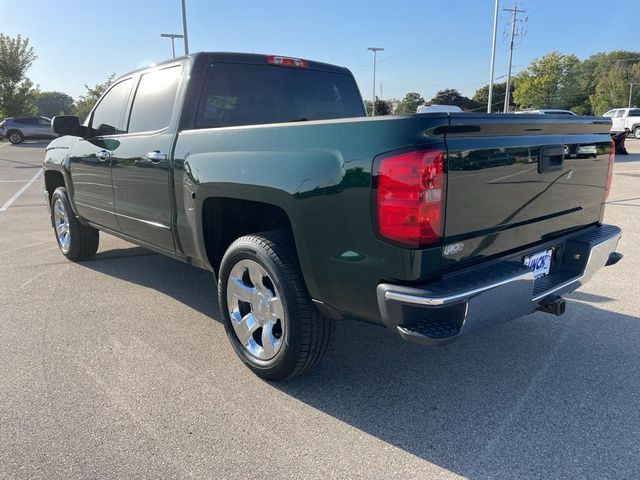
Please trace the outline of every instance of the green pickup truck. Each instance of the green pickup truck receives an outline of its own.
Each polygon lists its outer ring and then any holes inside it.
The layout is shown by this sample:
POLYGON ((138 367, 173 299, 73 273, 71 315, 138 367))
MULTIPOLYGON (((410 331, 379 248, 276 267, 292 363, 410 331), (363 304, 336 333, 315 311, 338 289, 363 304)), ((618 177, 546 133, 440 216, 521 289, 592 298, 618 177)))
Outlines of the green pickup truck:
POLYGON ((82 126, 77 117, 60 116, 53 119, 53 130, 62 136, 48 144, 44 163, 45 193, 59 249, 74 262, 93 256, 97 250, 101 230, 212 272, 217 280, 220 311, 230 340, 239 357, 259 376, 277 381, 303 373, 317 363, 326 351, 334 322, 346 317, 382 325, 408 341, 438 346, 481 328, 538 311, 561 314, 566 306, 561 296, 583 285, 599 268, 616 263, 623 256, 615 251, 622 231, 601 221, 610 186, 614 159, 609 136, 610 120, 601 117, 435 113, 367 118, 355 80, 346 68, 289 57, 226 53, 196 53, 124 75, 110 86, 82 126))

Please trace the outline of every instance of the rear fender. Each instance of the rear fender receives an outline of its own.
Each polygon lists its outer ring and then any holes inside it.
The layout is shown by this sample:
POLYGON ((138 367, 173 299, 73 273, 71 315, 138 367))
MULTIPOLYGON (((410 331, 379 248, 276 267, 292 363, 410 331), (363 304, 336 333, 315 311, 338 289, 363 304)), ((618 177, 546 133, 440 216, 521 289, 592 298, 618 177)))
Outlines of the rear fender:
POLYGON ((261 152, 252 151, 216 152, 189 155, 185 160, 182 199, 186 216, 197 251, 196 256, 206 263, 209 269, 214 270, 208 261, 204 243, 203 222, 203 207, 206 199, 213 197, 253 201, 273 205, 283 210, 289 218, 303 276, 312 296, 317 292, 309 253, 306 247, 310 243, 305 240, 304 220, 299 211, 299 200, 322 194, 328 188, 340 185, 344 174, 344 161, 339 151, 296 151, 288 150, 261 152))

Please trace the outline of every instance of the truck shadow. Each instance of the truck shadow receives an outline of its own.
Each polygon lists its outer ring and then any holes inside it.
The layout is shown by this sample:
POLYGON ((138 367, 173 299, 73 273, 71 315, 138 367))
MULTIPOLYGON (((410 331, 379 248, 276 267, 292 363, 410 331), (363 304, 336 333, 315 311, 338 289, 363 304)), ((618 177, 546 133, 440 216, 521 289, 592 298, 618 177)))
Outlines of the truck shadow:
MULTIPOLYGON (((350 321, 338 322, 329 355, 321 365, 307 375, 272 387, 399 449, 468 478, 606 478, 614 474, 616 478, 638 478, 640 474, 640 409, 636 408, 640 394, 640 364, 639 360, 640 318, 593 307, 583 301, 608 301, 604 298, 578 292, 561 319, 538 313, 485 331, 444 347, 433 349, 404 342, 383 328, 350 321)), ((82 265, 97 271, 162 292, 212 318, 220 318, 211 274, 136 247, 103 253, 82 265)), ((241 368, 238 361, 230 368, 241 368)))
POLYGON ((212 318, 219 318, 217 302, 217 290, 212 273, 194 267, 179 261, 163 256, 145 248, 133 247, 114 249, 100 252, 89 260, 82 261, 82 265, 98 272, 159 291, 193 308, 199 312, 212 318))

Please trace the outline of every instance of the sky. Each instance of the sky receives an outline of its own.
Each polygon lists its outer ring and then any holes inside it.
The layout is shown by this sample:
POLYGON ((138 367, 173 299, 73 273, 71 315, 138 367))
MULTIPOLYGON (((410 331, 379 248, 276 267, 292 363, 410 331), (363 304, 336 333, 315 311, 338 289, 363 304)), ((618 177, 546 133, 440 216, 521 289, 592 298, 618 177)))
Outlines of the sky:
MULTIPOLYGON (((345 66, 353 72, 364 97, 370 99, 372 92, 372 55, 366 47, 385 47, 378 55, 376 86, 378 96, 386 99, 403 97, 408 91, 417 91, 429 100, 440 88, 456 88, 470 97, 478 87, 488 84, 493 21, 494 0, 368 0, 186 0, 190 51, 230 51, 285 55, 315 60, 345 66)), ((20 0, 16 9, 16 0, 0 0, 0 33, 28 37, 38 57, 27 74, 40 89, 62 91, 76 98, 85 92, 84 84, 92 85, 103 82, 111 73, 121 74, 171 57, 170 39, 160 38, 160 33, 182 33, 180 0, 20 0)), ((640 51, 640 29, 637 25, 637 2, 627 0, 519 0, 518 8, 526 11, 525 35, 518 42, 514 51, 513 72, 521 71, 533 59, 554 50, 584 58, 594 53, 619 49, 640 51)), ((496 81, 504 81, 508 63, 508 46, 505 36, 511 14, 500 11, 496 63, 496 81)), ((512 8, 514 1, 500 0, 500 8, 512 8)), ((182 40, 176 40, 176 54, 183 54, 182 40)))

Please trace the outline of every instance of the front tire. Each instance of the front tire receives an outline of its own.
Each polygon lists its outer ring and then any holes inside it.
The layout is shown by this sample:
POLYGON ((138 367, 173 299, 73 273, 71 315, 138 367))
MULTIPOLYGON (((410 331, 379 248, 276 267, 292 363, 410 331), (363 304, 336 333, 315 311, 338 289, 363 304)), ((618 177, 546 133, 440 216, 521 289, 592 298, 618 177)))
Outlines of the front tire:
POLYGON ((640 140, 640 126, 639 126, 634 129, 633 134, 635 138, 640 140))
POLYGON ((254 373, 267 380, 278 381, 296 376, 309 370, 319 362, 326 352, 332 328, 332 322, 322 316, 313 304, 303 282, 291 243, 286 235, 276 232, 265 232, 242 237, 233 242, 226 252, 221 263, 218 286, 219 303, 228 337, 237 355, 254 373))
POLYGON ((7 137, 12 144, 19 144, 23 142, 24 140, 24 136, 21 131, 13 130, 15 131, 10 131, 7 135, 7 137))
POLYGON ((99 244, 99 230, 88 226, 82 225, 74 215, 69 202, 66 188, 60 186, 54 192, 51 198, 51 203, 52 221, 57 242, 62 254, 70 260, 75 261, 91 257, 96 254, 99 244))

